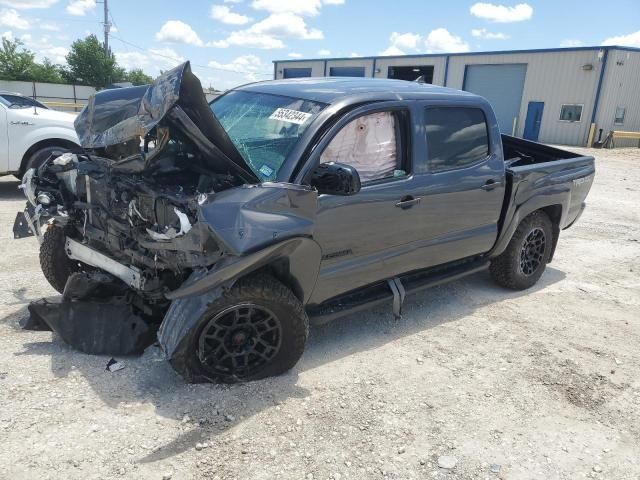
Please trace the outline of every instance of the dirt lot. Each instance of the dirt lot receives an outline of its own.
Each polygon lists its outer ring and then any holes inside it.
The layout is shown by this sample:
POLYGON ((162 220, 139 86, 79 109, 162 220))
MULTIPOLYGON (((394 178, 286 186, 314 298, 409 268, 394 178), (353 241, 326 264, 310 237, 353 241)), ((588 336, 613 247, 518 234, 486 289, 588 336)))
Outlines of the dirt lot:
POLYGON ((640 149, 597 151, 597 173, 586 212, 578 225, 562 234, 555 259, 536 288, 518 294, 495 287, 484 273, 408 298, 403 319, 395 322, 389 310, 379 309, 312 330, 307 352, 295 370, 282 377, 238 386, 186 385, 162 359, 157 348, 152 346, 141 358, 123 358, 126 368, 113 374, 104 370, 108 358, 77 354, 50 333, 22 331, 17 327, 29 301, 53 293, 40 272, 35 239, 12 240, 11 228, 16 211, 24 204, 14 179, 0 179, 0 478, 103 479, 113 478, 168 479, 322 479, 373 478, 638 479, 640 475, 640 149))

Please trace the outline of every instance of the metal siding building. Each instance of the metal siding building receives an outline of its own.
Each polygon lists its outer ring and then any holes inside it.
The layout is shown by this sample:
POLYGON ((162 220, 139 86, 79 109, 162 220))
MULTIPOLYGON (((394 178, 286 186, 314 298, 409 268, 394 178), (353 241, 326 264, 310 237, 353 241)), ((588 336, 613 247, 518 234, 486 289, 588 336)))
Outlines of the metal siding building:
MULTIPOLYGON (((603 79, 602 90, 600 98, 596 121, 599 129, 602 128, 606 134, 609 130, 640 131, 640 52, 625 50, 611 50, 608 55, 607 66, 603 79), (625 108, 624 120, 622 124, 615 124, 614 120, 617 108, 625 108)), ((637 146, 639 141, 633 140, 616 140, 616 146, 637 146)))
MULTIPOLYGON (((595 140, 599 129, 603 129, 603 138, 611 130, 640 131, 640 49, 608 46, 537 50, 395 56, 274 61, 274 75, 276 79, 285 78, 288 68, 308 68, 311 76, 330 76, 334 67, 351 67, 342 71, 355 72, 354 67, 360 67, 366 77, 408 79, 411 71, 424 76, 427 82, 452 88, 468 90, 485 96, 494 106, 502 131, 544 142, 569 145, 587 145, 592 122, 596 122, 595 140), (614 119, 623 112, 623 123, 615 124, 614 119)), ((635 145, 638 141, 627 141, 627 145, 635 145)), ((616 141, 616 145, 623 146, 622 141, 616 141)))

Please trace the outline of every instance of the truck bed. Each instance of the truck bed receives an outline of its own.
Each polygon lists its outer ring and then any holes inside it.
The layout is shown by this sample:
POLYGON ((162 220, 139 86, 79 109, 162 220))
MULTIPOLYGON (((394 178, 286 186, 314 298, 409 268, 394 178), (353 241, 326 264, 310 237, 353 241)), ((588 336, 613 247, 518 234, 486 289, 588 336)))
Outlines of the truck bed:
POLYGON ((507 168, 529 165, 554 161, 562 159, 580 158, 580 155, 553 147, 535 142, 503 134, 501 134, 502 140, 505 163, 507 168))
POLYGON ((506 192, 501 221, 502 230, 499 244, 509 239, 522 219, 529 213, 542 208, 553 218, 560 229, 568 228, 578 219, 585 207, 585 200, 593 182, 595 171, 595 159, 590 156, 582 156, 575 153, 507 135, 502 136, 506 175, 506 192))

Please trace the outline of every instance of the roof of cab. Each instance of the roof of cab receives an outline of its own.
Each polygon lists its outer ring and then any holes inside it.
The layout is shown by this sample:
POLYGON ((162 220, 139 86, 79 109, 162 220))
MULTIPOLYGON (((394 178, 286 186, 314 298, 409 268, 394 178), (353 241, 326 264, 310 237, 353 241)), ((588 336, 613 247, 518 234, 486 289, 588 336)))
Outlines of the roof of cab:
POLYGON ((437 86, 401 80, 346 77, 313 77, 281 80, 275 80, 253 83, 239 87, 235 90, 250 91, 305 99, 330 104, 351 96, 360 98, 368 96, 372 98, 379 97, 383 99, 393 98, 399 100, 440 97, 477 96, 468 92, 437 86))

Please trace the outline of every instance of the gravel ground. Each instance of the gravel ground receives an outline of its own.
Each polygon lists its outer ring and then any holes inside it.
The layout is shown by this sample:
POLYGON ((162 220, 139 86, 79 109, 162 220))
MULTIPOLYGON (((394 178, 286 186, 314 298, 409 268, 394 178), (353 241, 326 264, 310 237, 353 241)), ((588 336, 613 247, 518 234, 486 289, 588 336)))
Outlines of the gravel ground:
POLYGON ((526 292, 513 293, 494 286, 485 272, 408 298, 403 319, 395 321, 388 309, 378 309, 312 329, 307 351, 295 370, 284 376, 239 386, 187 385, 173 371, 153 346, 140 358, 121 358, 127 368, 113 374, 104 370, 108 357, 89 356, 73 351, 50 333, 22 331, 17 327, 29 301, 54 293, 40 273, 35 239, 12 240, 11 228, 16 211, 24 204, 14 179, 0 179, 0 478, 103 479, 295 479, 434 478, 574 479, 578 478, 635 479, 640 478, 640 213, 640 149, 622 149, 611 151, 586 151, 597 155, 597 173, 587 209, 578 225, 562 233, 555 259, 537 286, 526 292))

